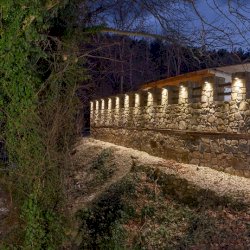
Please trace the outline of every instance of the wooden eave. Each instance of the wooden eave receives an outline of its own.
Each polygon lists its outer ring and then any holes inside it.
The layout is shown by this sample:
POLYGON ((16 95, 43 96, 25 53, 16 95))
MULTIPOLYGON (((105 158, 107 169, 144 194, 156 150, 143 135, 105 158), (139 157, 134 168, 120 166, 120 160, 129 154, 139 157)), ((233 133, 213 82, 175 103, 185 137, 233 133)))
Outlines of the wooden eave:
POLYGON ((191 72, 180 75, 177 76, 164 79, 148 83, 142 85, 141 88, 143 90, 147 90, 153 88, 161 88, 165 86, 177 86, 181 83, 190 82, 188 81, 195 82, 199 82, 206 78, 210 77, 215 76, 215 72, 213 70, 207 69, 203 69, 205 70, 194 71, 196 72, 191 72))

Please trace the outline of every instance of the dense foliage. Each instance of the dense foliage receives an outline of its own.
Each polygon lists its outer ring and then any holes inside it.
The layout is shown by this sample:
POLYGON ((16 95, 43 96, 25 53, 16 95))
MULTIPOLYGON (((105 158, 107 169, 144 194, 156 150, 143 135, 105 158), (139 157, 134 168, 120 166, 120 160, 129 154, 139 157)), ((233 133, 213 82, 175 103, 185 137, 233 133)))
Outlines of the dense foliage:
POLYGON ((67 165, 67 153, 73 140, 75 119, 77 115, 77 100, 75 96, 76 84, 85 78, 85 73, 77 57, 77 45, 75 33, 65 26, 61 25, 60 18, 64 13, 64 9, 70 9, 66 1, 33 1, 29 0, 11 1, 1 1, 0 50, 0 115, 1 129, 0 138, 4 143, 10 160, 4 168, 9 171, 2 177, 9 186, 15 204, 18 208, 18 236, 15 231, 6 241, 10 247, 22 246, 26 249, 54 249, 61 245, 64 236, 62 212, 63 180, 64 172, 67 165), (56 26, 57 35, 52 29, 56 26))

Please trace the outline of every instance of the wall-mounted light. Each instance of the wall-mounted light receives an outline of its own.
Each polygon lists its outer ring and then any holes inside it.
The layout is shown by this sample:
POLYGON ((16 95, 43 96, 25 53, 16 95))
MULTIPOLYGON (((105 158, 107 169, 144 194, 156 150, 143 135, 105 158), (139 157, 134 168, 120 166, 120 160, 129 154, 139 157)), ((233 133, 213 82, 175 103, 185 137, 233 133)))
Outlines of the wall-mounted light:
POLYGON ((183 94, 184 93, 187 91, 187 87, 183 85, 180 85, 180 90, 183 94))
POLYGON ((94 104, 91 100, 90 105, 90 109, 92 112, 94 108, 94 104))
POLYGON ((233 82, 232 85, 232 90, 231 99, 234 100, 240 101, 241 100, 246 98, 245 95, 246 95, 245 80, 243 79, 241 79, 237 77, 235 77, 233 82))
POLYGON ((188 87, 183 85, 180 85, 179 92, 179 98, 178 100, 179 104, 183 104, 188 102, 188 87))
POLYGON ((236 77, 234 82, 232 86, 233 87, 232 92, 236 93, 240 93, 241 91, 240 90, 243 86, 243 81, 240 79, 236 77))
POLYGON ((214 88, 212 83, 208 81, 204 81, 204 83, 202 87, 201 100, 202 103, 206 103, 208 104, 213 102, 214 101, 214 97, 213 88, 214 88))
POLYGON ((236 77, 235 79, 234 86, 235 87, 239 87, 237 88, 243 87, 243 81, 240 79, 236 77))
POLYGON ((187 94, 187 87, 183 85, 180 85, 180 94, 182 98, 185 98, 187 94))
POLYGON ((205 91, 212 91, 213 89, 213 87, 211 83, 207 81, 205 81, 204 88, 205 91))

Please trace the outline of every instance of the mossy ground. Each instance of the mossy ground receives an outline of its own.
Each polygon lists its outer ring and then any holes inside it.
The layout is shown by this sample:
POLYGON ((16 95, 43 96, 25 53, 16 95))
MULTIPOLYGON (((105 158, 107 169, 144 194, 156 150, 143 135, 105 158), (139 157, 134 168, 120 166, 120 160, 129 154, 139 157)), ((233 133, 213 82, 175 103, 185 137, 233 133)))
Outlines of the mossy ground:
POLYGON ((129 174, 128 174, 121 180, 114 184, 86 208, 79 211, 77 214, 81 224, 78 237, 78 242, 80 249, 249 249, 250 245, 250 215, 248 206, 233 201, 229 198, 225 197, 219 197, 213 192, 199 189, 195 186, 189 185, 187 181, 179 179, 174 176, 164 174, 157 169, 153 169, 148 166, 134 166, 129 174))

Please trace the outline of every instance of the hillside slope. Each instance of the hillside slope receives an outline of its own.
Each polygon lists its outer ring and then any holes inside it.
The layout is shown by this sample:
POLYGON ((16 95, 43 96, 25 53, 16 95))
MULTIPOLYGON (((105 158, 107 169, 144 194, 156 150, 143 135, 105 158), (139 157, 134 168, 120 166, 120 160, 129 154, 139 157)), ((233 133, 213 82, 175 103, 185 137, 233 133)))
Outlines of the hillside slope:
POLYGON ((151 156, 146 153, 108 143, 90 139, 81 139, 72 153, 74 162, 68 176, 68 207, 73 221, 72 225, 73 229, 69 234, 76 249, 209 249, 248 249, 250 245, 250 213, 249 209, 250 193, 250 183, 249 179, 228 174, 203 167, 178 163, 151 156))

